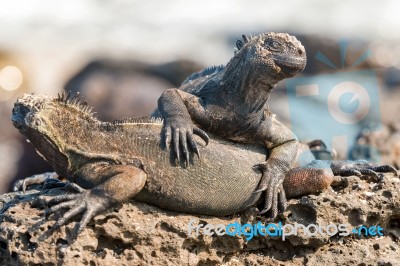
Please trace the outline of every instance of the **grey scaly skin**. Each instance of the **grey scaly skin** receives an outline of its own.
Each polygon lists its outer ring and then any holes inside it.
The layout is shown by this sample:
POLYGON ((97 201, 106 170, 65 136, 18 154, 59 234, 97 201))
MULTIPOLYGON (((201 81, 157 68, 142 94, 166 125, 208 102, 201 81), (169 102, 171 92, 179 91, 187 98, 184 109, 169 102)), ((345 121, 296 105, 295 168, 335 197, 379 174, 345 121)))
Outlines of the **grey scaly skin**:
POLYGON ((178 89, 169 89, 163 93, 158 102, 158 108, 152 116, 164 118, 163 135, 166 147, 171 146, 175 156, 179 161, 182 156, 184 161, 188 161, 189 149, 198 155, 198 150, 192 134, 197 134, 207 141, 207 136, 205 131, 223 138, 243 143, 254 143, 263 145, 270 150, 270 154, 263 167, 263 176, 259 185, 257 191, 266 191, 265 206, 261 213, 271 210, 270 216, 275 217, 278 212, 278 205, 286 206, 285 193, 282 185, 285 175, 295 159, 298 142, 294 134, 274 117, 276 116, 270 112, 268 105, 270 94, 275 85, 280 81, 294 76, 303 70, 306 64, 306 55, 304 47, 296 38, 285 33, 275 33, 271 32, 248 38, 243 34, 243 39, 236 42, 237 49, 233 57, 226 66, 211 67, 189 76, 178 89))
MULTIPOLYGON (((53 228, 57 228, 65 224, 76 215, 82 214, 78 232, 82 231, 93 216, 102 211, 110 209, 114 205, 128 201, 130 198, 155 205, 165 209, 180 212, 221 216, 236 213, 255 205, 260 200, 261 192, 254 193, 260 181, 261 175, 256 164, 265 159, 265 148, 259 145, 242 144, 211 138, 207 147, 200 147, 201 159, 190 154, 189 161, 195 164, 188 167, 177 167, 171 159, 171 153, 161 148, 160 136, 163 123, 159 120, 131 119, 107 123, 95 119, 86 104, 77 98, 52 97, 29 94, 17 100, 13 108, 12 119, 14 125, 34 146, 37 150, 54 169, 58 175, 68 180, 66 187, 76 193, 62 194, 51 199, 46 203, 50 206, 46 214, 58 213, 65 208, 66 212, 58 219, 53 228)), ((294 167, 287 173, 284 183, 285 192, 291 197, 314 192, 327 188, 335 179, 334 174, 352 174, 367 171, 369 175, 377 176, 376 171, 387 172, 396 170, 388 166, 375 166, 365 163, 350 164, 345 162, 312 161, 313 157, 309 156, 310 163, 299 167, 294 167)), ((46 182, 46 175, 40 175, 16 183, 16 189, 24 189, 27 185, 46 182)), ((298 149, 299 155, 304 150, 298 149)))

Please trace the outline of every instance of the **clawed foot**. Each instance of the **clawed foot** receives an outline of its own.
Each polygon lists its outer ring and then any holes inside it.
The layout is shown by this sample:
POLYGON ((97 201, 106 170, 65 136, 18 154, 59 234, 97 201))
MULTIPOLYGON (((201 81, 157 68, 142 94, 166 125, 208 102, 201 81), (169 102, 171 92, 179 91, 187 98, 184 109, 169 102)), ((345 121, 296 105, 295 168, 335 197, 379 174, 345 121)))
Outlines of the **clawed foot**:
POLYGON ((106 209, 110 204, 109 200, 103 195, 102 197, 101 193, 97 193, 95 189, 87 190, 73 183, 67 183, 65 187, 67 190, 73 192, 53 197, 45 202, 46 205, 50 207, 44 211, 44 213, 46 218, 53 214, 59 213, 63 209, 67 210, 56 222, 51 229, 52 232, 64 225, 74 217, 82 213, 82 217, 78 226, 77 236, 84 229, 89 221, 98 213, 106 209))
POLYGON ((33 185, 43 185, 45 189, 53 188, 58 187, 62 187, 66 184, 57 179, 58 175, 54 172, 47 172, 45 173, 36 175, 16 181, 13 186, 13 191, 21 191, 25 192, 27 187, 33 185))
POLYGON ((263 172, 262 177, 259 185, 257 189, 254 193, 259 193, 265 191, 265 201, 264 206, 260 213, 260 214, 264 214, 269 212, 269 218, 274 218, 281 212, 285 210, 287 205, 287 201, 285 193, 283 186, 284 175, 279 173, 278 171, 269 171, 275 173, 275 175, 267 174, 266 164, 261 164, 256 166, 263 172))
POLYGON ((381 173, 392 173, 397 176, 398 174, 397 170, 393 167, 389 165, 377 165, 364 160, 360 160, 356 161, 333 161, 331 164, 331 168, 334 174, 334 175, 347 176, 353 175, 360 176, 368 176, 374 178, 374 180, 378 182, 383 180, 384 175, 381 173))
POLYGON ((165 123, 163 129, 163 136, 164 144, 167 149, 171 146, 175 157, 179 163, 181 159, 181 154, 183 154, 183 160, 186 167, 189 163, 189 149, 195 153, 200 158, 200 153, 196 143, 192 135, 195 134, 202 138, 208 146, 209 138, 206 132, 195 126, 193 124, 191 121, 185 121, 188 119, 180 118, 175 118, 173 119, 168 119, 165 123))

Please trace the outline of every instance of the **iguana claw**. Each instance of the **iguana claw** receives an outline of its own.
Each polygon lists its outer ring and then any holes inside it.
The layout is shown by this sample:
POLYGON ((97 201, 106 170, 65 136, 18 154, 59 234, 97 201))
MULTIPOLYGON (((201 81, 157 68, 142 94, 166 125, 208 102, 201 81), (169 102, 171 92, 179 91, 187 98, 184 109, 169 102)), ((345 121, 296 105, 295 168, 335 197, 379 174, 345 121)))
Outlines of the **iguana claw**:
POLYGON ((209 142, 209 137, 207 133, 201 129, 197 127, 194 127, 193 129, 193 133, 199 136, 205 141, 205 145, 207 146, 209 142))
POLYGON ((172 147, 175 158, 179 164, 181 161, 181 155, 183 155, 183 162, 186 167, 189 163, 189 159, 190 155, 189 149, 193 152, 200 158, 200 153, 198 148, 196 142, 193 137, 193 133, 197 135, 205 141, 208 146, 209 138, 206 132, 199 128, 194 126, 191 122, 189 123, 185 123, 179 120, 174 121, 165 123, 163 131, 164 145, 167 149, 171 146, 172 147))

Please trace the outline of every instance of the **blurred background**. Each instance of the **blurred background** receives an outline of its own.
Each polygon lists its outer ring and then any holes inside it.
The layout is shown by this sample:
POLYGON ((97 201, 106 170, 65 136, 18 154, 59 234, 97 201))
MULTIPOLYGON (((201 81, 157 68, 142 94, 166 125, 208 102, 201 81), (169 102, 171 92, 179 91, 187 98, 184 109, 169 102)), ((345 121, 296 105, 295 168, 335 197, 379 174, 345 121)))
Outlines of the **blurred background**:
MULTIPOLYGON (((189 74, 206 66, 226 64, 232 56, 235 42, 242 34, 256 34, 269 31, 287 32, 296 36, 305 46, 308 58, 307 67, 297 80, 280 82, 270 101, 273 111, 304 140, 313 138, 309 124, 325 129, 328 133, 322 132, 320 137, 337 150, 340 158, 365 158, 400 166, 399 88, 400 84, 400 2, 395 0, 367 1, 328 1, 310 0, 300 1, 230 0, 210 1, 157 0, 149 1, 125 0, 82 1, 22 0, 4 1, 0 0, 0 194, 8 190, 12 180, 51 170, 12 125, 10 119, 12 106, 17 97, 29 92, 56 94, 63 91, 80 91, 94 108, 101 120, 111 120, 128 116, 141 116, 150 114, 163 90, 178 86, 189 74), (317 114, 320 110, 326 110, 327 99, 323 97, 310 97, 299 107, 291 101, 296 98, 297 85, 318 84, 324 89, 323 82, 333 77, 335 82, 350 80, 375 90, 369 114, 359 123, 346 127, 351 133, 342 132, 332 141, 329 127, 338 127, 317 114), (359 75, 363 69, 371 71, 365 79, 359 75), (293 114, 303 114, 294 120, 293 114), (356 72, 356 77, 347 75, 356 72)), ((363 104, 345 96, 343 101, 357 109, 363 104)))

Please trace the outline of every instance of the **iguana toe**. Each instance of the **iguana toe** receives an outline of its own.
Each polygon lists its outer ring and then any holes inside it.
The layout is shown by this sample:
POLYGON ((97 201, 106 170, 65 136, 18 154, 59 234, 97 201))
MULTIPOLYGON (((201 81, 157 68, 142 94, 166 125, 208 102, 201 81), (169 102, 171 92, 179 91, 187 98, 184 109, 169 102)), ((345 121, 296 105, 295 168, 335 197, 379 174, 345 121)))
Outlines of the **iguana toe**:
POLYGON ((282 185, 279 189, 278 207, 278 212, 280 213, 284 212, 287 206, 287 200, 285 191, 282 183, 282 185))
POLYGON ((200 157, 200 153, 195 141, 194 142, 193 135, 190 135, 188 139, 188 143, 190 147, 191 150, 196 154, 199 159, 200 157))
POLYGON ((197 135, 203 139, 203 141, 205 141, 206 146, 208 145, 209 141, 209 137, 207 133, 201 129, 197 127, 194 127, 193 129, 193 133, 197 135))
POLYGON ((62 202, 75 199, 79 197, 79 194, 64 194, 62 195, 56 196, 47 201, 47 205, 52 206, 56 204, 58 204, 62 202))
POLYGON ((83 202, 79 203, 75 202, 68 202, 69 207, 71 207, 71 209, 65 213, 62 217, 58 219, 56 223, 53 225, 54 229, 57 229, 64 225, 71 219, 80 213, 85 211, 85 205, 83 202))
POLYGON ((164 141, 164 147, 168 150, 170 146, 171 140, 171 128, 169 127, 167 127, 163 129, 163 132, 162 137, 164 141))
POLYGON ((186 168, 189 162, 189 154, 188 145, 187 136, 186 132, 180 132, 180 134, 179 143, 182 148, 182 150, 184 161, 186 168))
POLYGON ((271 218, 275 218, 277 216, 278 212, 278 194, 275 190, 272 195, 272 198, 270 210, 270 216, 271 218))

